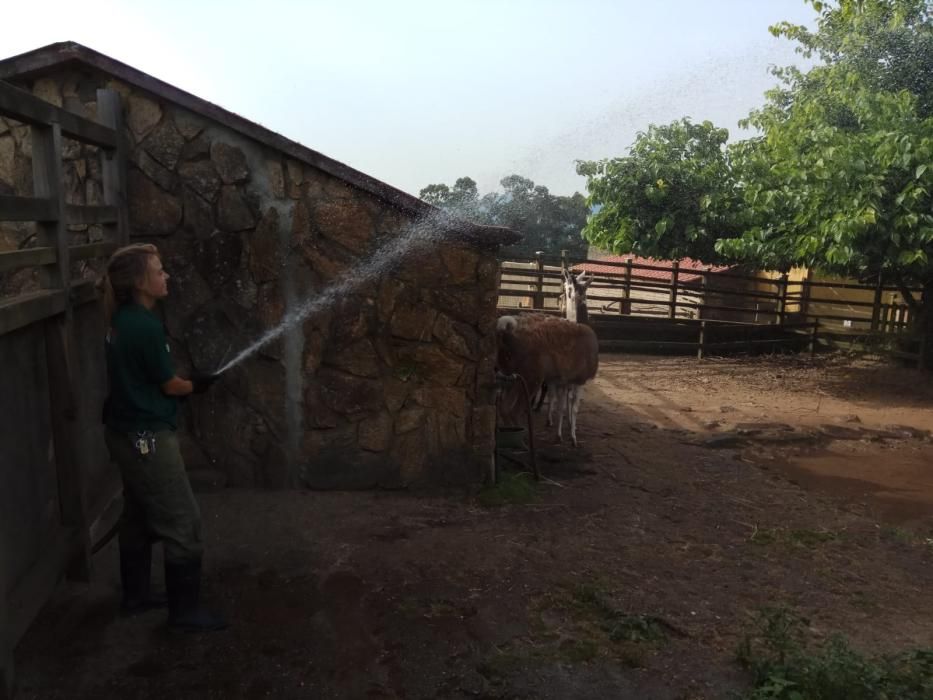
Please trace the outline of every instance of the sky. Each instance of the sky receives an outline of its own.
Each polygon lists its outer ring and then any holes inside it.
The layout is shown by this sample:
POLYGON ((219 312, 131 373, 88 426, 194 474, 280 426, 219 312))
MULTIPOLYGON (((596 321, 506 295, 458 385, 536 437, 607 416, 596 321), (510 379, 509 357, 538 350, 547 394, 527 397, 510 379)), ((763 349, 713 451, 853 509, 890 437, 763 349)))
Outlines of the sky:
POLYGON ((482 193, 498 189, 499 179, 516 172, 561 195, 585 190, 585 180, 575 174, 574 161, 625 156, 638 131, 687 116, 697 121, 708 119, 742 139, 737 122, 763 102, 763 92, 775 83, 768 66, 801 63, 790 41, 771 37, 767 26, 783 20, 812 25, 814 12, 803 0, 317 0, 296 1, 126 0, 11 3, 3 10, 7 26, 17 27, 0 41, 0 56, 10 56, 58 41, 74 40, 232 111, 411 194, 432 183, 452 184, 459 176, 472 176, 482 193))

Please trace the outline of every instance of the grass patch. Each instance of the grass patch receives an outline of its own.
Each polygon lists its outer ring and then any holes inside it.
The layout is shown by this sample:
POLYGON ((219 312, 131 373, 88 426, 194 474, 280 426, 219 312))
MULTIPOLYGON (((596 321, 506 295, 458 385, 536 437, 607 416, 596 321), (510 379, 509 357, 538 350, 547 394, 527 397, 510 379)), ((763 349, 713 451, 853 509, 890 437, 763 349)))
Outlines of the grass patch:
POLYGON ((805 621, 783 608, 766 608, 757 616, 755 631, 745 637, 739 647, 737 655, 739 662, 753 675, 754 689, 743 697, 747 700, 927 700, 933 696, 933 649, 912 650, 900 654, 869 659, 850 647, 844 636, 836 635, 819 645, 808 637, 805 621))
POLYGON ((828 530, 773 528, 756 528, 748 540, 753 543, 764 546, 773 545, 780 545, 805 549, 813 549, 821 545, 838 539, 838 534, 828 530))
POLYGON ((590 613, 594 616, 599 627, 612 642, 659 642, 667 637, 664 623, 655 617, 641 614, 627 614, 617 609, 607 602, 605 595, 592 585, 580 585, 573 590, 571 597, 576 607, 590 613))
POLYGON ((882 540, 893 541, 902 544, 911 545, 924 543, 928 545, 929 541, 912 531, 903 527, 884 525, 880 527, 879 534, 882 540))
POLYGON ((537 497, 537 485, 532 474, 527 472, 509 472, 501 471, 499 475, 498 482, 484 487, 477 496, 478 503, 485 507, 496 507, 508 504, 526 504, 535 501, 537 497))
POLYGON ((630 668, 643 668, 649 655, 668 638, 668 625, 658 618, 646 615, 624 613, 613 605, 611 591, 595 583, 557 588, 529 602, 530 635, 496 648, 476 667, 481 674, 496 682, 525 668, 537 668, 559 664, 579 665, 601 660, 613 661, 630 668))

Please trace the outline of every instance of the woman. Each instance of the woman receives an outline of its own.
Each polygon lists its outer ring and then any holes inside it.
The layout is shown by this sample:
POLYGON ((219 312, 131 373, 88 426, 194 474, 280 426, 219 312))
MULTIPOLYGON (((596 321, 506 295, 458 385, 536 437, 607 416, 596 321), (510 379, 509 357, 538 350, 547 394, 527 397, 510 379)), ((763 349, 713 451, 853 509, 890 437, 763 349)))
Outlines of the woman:
POLYGON ((102 283, 109 324, 106 347, 110 392, 103 410, 108 450, 120 469, 124 486, 124 510, 119 531, 120 563, 124 613, 140 612, 161 604, 150 596, 151 543, 156 540, 164 542, 165 576, 170 625, 190 631, 208 631, 226 628, 225 621, 198 606, 202 549, 200 512, 189 482, 177 439, 177 405, 180 398, 207 390, 216 377, 196 374, 190 381, 176 375, 163 324, 153 311, 158 301, 168 295, 167 283, 169 276, 163 268, 158 250, 154 245, 138 244, 119 248, 110 259, 102 283))

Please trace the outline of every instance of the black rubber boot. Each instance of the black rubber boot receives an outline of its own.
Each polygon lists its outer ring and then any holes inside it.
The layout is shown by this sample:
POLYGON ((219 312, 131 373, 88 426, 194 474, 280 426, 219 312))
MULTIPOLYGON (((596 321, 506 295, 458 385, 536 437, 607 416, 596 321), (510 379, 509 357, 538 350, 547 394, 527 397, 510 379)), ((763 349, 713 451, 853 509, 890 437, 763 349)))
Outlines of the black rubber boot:
POLYGON ((227 627, 227 622, 222 618, 200 607, 199 602, 201 570, 201 560, 182 563, 166 563, 166 585, 168 597, 169 613, 168 623, 171 627, 190 632, 205 632, 222 630, 227 627))
POLYGON ((166 606, 168 600, 163 596, 153 595, 151 591, 151 566, 152 548, 150 544, 140 549, 120 549, 120 570, 123 595, 121 607, 121 613, 125 615, 133 615, 157 608, 166 606))

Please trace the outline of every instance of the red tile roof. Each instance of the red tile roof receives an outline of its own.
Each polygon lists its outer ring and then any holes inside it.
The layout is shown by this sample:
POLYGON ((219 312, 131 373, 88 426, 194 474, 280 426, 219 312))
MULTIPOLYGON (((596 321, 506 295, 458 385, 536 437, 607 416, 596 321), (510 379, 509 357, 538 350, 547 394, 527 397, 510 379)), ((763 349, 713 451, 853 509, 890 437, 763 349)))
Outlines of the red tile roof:
MULTIPOLYGON (((729 266, 723 266, 709 265, 701 261, 685 258, 679 261, 679 268, 678 281, 684 283, 699 280, 702 276, 688 271, 698 271, 723 272, 733 268, 729 266)), ((599 258, 600 261, 625 264, 628 259, 632 260, 633 265, 648 265, 669 268, 673 265, 671 260, 658 260, 626 255, 621 256, 613 255, 604 255, 599 258)), ((617 265, 603 265, 598 262, 587 262, 574 265, 572 270, 579 271, 588 271, 595 274, 604 275, 624 275, 624 268, 617 265)), ((634 268, 631 275, 636 278, 665 280, 669 282, 672 274, 670 270, 645 269, 634 268)))

